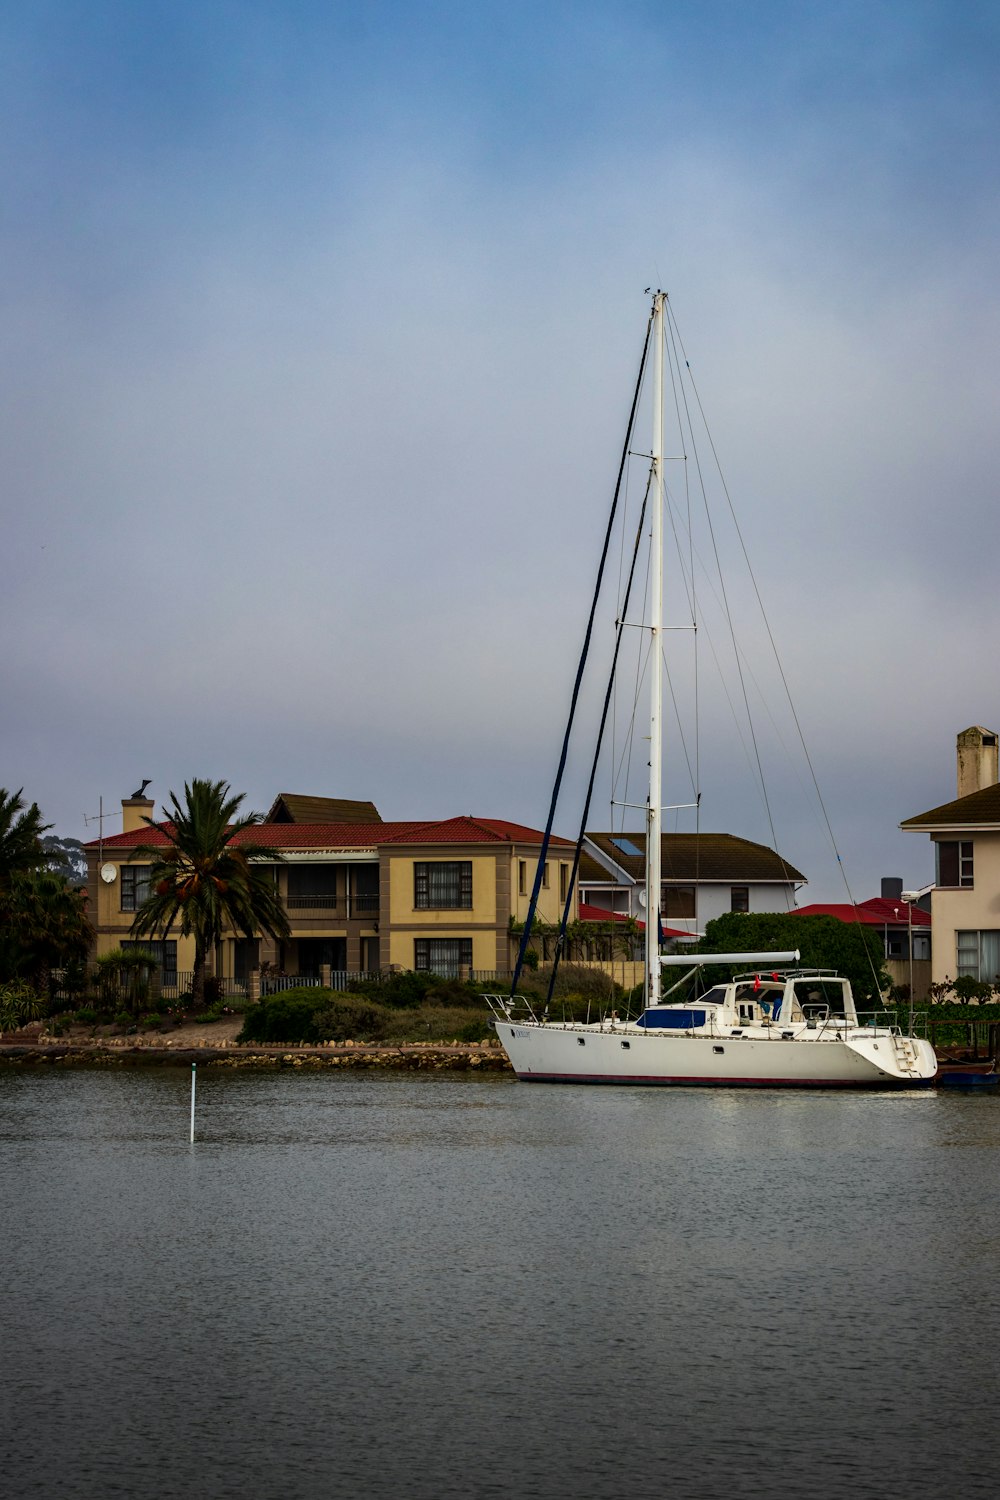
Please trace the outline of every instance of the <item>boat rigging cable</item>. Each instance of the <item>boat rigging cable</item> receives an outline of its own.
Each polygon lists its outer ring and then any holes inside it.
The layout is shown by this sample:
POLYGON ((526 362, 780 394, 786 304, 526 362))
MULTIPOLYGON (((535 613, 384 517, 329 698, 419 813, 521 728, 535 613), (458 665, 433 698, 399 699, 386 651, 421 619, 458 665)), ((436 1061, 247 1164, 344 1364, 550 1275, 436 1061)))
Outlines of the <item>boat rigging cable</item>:
POLYGON ((648 321, 619 469, 582 650, 572 693, 570 709, 529 904, 509 993, 514 996, 523 966, 534 921, 554 819, 567 758, 570 739, 590 645, 624 474, 642 386, 653 321, 652 311, 648 321))
MULTIPOLYGON (((819 784, 783 666, 713 438, 671 305, 666 301, 665 310, 668 327, 684 365, 737 538, 760 611, 766 633, 831 846, 858 929, 864 935, 848 877, 819 784)), ((726 617, 732 639, 740 684, 773 846, 784 868, 785 863, 778 848, 741 661, 719 561, 714 529, 706 502, 705 510, 726 617)), ((692 444, 703 497, 706 493, 697 445, 692 444)), ((876 994, 880 988, 872 954, 865 942, 876 994)), ((682 395, 690 432, 690 412, 682 384, 682 395)))
POLYGON ((618 656, 625 629, 625 617, 629 603, 653 478, 651 470, 639 516, 628 579, 617 625, 615 644, 582 814, 566 895, 554 952, 546 999, 546 1011, 552 999, 560 960, 565 940, 589 814, 590 806, 598 769, 603 740, 614 689, 618 656))

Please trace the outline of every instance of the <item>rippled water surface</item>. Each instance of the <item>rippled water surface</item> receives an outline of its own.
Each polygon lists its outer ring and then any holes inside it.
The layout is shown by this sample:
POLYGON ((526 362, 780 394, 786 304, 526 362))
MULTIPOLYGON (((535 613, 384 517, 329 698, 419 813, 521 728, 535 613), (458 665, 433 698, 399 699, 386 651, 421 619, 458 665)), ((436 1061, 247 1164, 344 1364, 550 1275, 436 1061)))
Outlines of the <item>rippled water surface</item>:
POLYGON ((197 1144, 188 1144, 189 1070, 47 1072, 0 1068, 0 1187, 2 1191, 0 1482, 7 1497, 380 1497, 631 1497, 994 1496, 998 1333, 1000 1098, 925 1093, 915 1096, 530 1087, 502 1078, 247 1073, 199 1077, 197 1144))

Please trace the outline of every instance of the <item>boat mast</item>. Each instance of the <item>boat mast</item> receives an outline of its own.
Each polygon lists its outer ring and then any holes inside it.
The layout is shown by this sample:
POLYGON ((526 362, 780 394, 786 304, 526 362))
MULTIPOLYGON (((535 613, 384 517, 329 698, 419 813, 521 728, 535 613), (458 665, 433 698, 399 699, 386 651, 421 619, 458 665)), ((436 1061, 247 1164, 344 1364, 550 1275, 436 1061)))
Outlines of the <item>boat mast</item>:
POLYGON ((661 646, 663 609, 663 437, 664 293, 657 291, 653 303, 653 334, 654 352, 652 460, 651 478, 652 499, 650 618, 649 670, 650 678, 650 744, 646 842, 646 939, 645 943, 646 1005, 656 1005, 660 999, 661 979, 659 948, 661 869, 662 735, 662 691, 661 646))

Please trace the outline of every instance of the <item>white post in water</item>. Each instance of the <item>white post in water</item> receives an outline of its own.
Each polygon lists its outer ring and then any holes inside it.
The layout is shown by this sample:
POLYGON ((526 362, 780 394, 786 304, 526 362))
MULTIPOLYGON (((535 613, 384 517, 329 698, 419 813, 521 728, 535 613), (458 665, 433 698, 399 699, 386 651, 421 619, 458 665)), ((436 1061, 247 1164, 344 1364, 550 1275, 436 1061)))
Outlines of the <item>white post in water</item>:
POLYGON ((195 1136, 195 1116, 196 1094, 196 1063, 192 1061, 191 1070, 191 1097, 190 1120, 190 1142, 194 1144, 195 1136))
POLYGON ((654 376, 653 383, 652 487, 649 668, 650 678, 650 745, 646 845, 646 939, 647 1005, 657 1005, 661 992, 659 953, 659 910, 661 879, 662 711, 661 650, 663 603, 663 418, 664 310, 665 294, 657 291, 653 305, 654 376))

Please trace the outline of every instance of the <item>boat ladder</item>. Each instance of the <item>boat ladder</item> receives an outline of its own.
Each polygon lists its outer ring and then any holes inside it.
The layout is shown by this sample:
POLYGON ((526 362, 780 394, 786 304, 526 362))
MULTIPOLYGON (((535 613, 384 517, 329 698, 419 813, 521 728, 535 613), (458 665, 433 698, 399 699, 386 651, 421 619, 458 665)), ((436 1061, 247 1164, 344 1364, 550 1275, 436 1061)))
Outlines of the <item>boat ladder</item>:
POLYGON ((893 1045, 897 1063, 902 1071, 913 1074, 919 1071, 916 1053, 911 1040, 908 1036, 893 1032, 892 1037, 893 1045))

